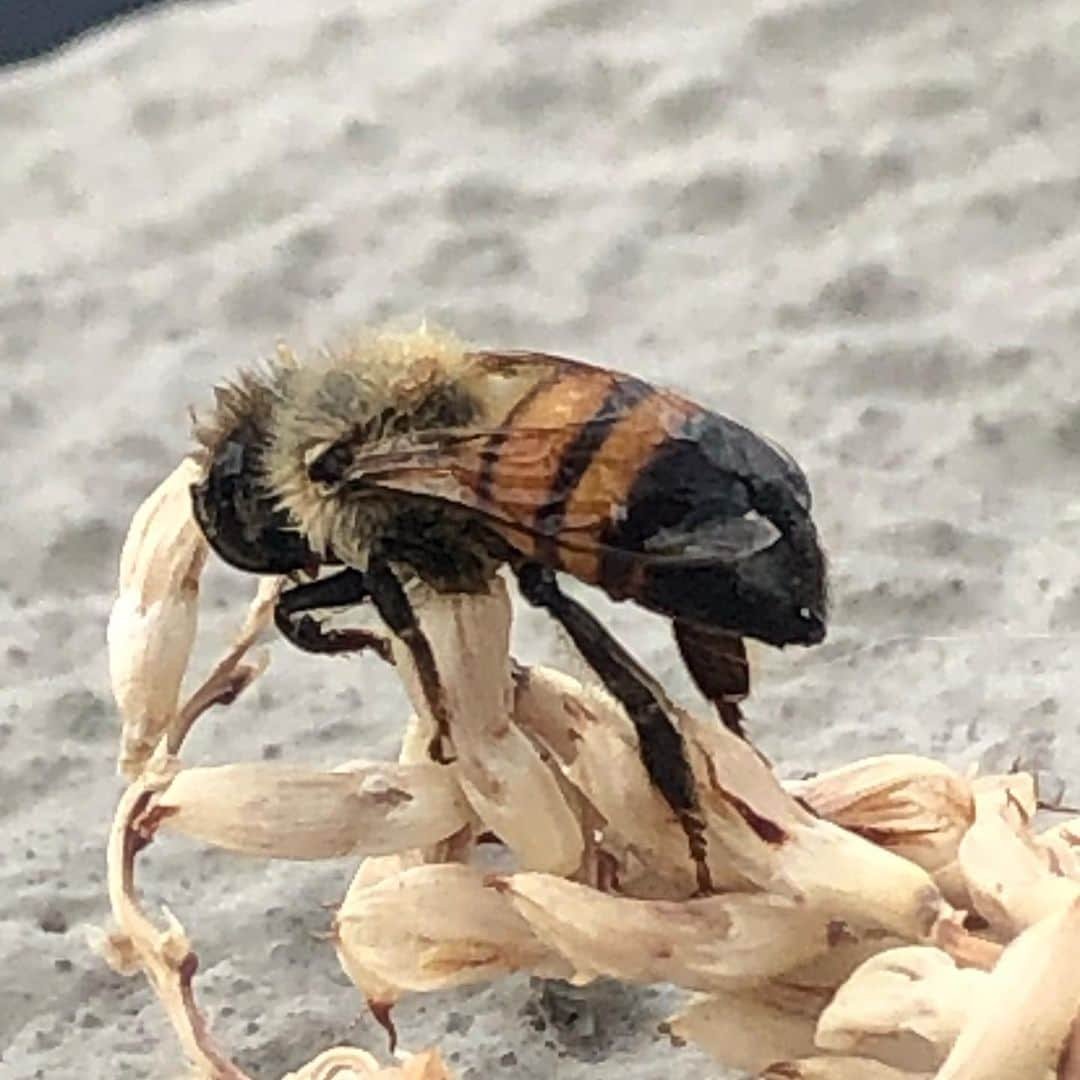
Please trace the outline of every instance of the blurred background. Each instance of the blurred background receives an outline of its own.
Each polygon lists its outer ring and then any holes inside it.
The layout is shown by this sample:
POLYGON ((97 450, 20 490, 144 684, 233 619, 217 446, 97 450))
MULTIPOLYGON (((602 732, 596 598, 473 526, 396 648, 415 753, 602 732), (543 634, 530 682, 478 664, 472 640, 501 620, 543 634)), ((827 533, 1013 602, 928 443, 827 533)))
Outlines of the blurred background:
MULTIPOLYGON (((119 786, 103 638, 123 535, 135 507, 190 446, 188 409, 208 406, 211 386, 287 340, 301 350, 338 340, 357 325, 434 319, 481 345, 560 351, 675 387, 779 440, 807 469, 833 573, 830 640, 812 651, 761 654, 747 713, 755 741, 789 775, 885 750, 930 753, 958 767, 1033 767, 1050 795, 1077 799, 1076 633, 1080 625, 1080 369, 1075 354, 1080 322, 1080 8, 1071 0, 1012 6, 976 0, 767 0, 718 6, 705 0, 481 0, 451 5, 428 0, 237 1, 156 6, 118 19, 119 5, 0 3, 0 384, 0 496, 6 509, 0 575, 0 959, 19 978, 0 984, 0 1071, 6 1077, 85 1076, 85 1061, 105 1062, 97 1076, 144 1078, 176 1066, 172 1037, 143 983, 112 976, 85 947, 82 927, 105 919, 101 853, 119 786)), ((353 868, 250 863, 172 841, 148 853, 153 898, 167 899, 201 944, 203 992, 222 1038, 256 1076, 275 1076, 336 1041, 384 1045, 328 951, 312 942, 353 868)), ((664 989, 593 988, 562 1008, 523 979, 401 1004, 396 1017, 406 1046, 439 1041, 465 1076, 716 1076, 703 1055, 671 1049, 656 1028, 674 1001, 664 989)), ((395 754, 406 707, 392 680, 372 661, 324 663, 274 645, 271 670, 248 699, 203 719, 191 743, 191 760, 341 761, 395 754)), ((588 598, 681 699, 695 703, 662 622, 588 598)), ((198 663, 208 662, 231 631, 250 583, 212 567, 198 663)), ((581 668, 544 619, 522 613, 518 652, 581 668)))

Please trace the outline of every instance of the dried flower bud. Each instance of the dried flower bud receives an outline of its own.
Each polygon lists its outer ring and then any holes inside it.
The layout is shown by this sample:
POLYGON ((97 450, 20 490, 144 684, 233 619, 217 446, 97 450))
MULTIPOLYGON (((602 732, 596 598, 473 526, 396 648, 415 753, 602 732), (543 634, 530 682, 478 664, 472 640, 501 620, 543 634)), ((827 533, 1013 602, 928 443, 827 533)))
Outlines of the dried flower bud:
POLYGON ((552 977, 568 977, 570 967, 534 935, 528 924, 497 891, 485 885, 483 874, 475 868, 454 864, 424 865, 406 870, 366 888, 351 889, 335 920, 338 955, 343 968, 368 999, 388 1004, 407 991, 425 991, 481 982, 522 970, 552 977))
POLYGON ((524 873, 511 876, 499 884, 537 936, 571 963, 577 983, 605 976, 636 982, 670 982, 697 990, 727 989, 733 982, 776 975, 829 949, 829 917, 790 899, 764 894, 726 894, 683 901, 641 900, 612 895, 551 875, 524 873))
POLYGON ((828 996, 817 990, 789 986, 768 981, 758 986, 698 997, 681 1013, 667 1022, 666 1029, 675 1037, 691 1041, 700 1046, 728 1068, 756 1073, 779 1061, 813 1055, 816 1051, 814 1036, 818 1016, 828 996))
POLYGON ((809 812, 784 790, 769 766, 750 745, 720 725, 685 714, 680 715, 710 848, 759 889, 800 900, 809 908, 858 927, 880 927, 908 940, 926 940, 934 924, 948 908, 934 882, 921 868, 809 812))
POLYGON ((1048 850, 1036 843, 1029 829, 1034 807, 1034 787, 1028 800, 1028 786, 1020 776, 983 778, 976 782, 976 820, 961 842, 958 857, 974 907, 988 922, 999 940, 1008 940, 1020 931, 1050 914, 1066 908, 1080 897, 1080 881, 1054 873, 1048 850))
POLYGON ((1076 961, 1076 946, 1080 938, 1080 900, 1076 900, 1026 929, 1007 946, 994 970, 988 978, 985 992, 972 1002, 968 1020, 935 1080, 1039 1080, 1060 1075, 1058 1065, 1066 1056, 1065 1051, 1080 1003, 1080 965, 1076 961))
MULTIPOLYGON (((645 772, 634 727, 617 701, 599 687, 586 686, 562 672, 540 666, 518 669, 515 678, 514 720, 544 747, 563 773, 604 819, 603 833, 605 848, 617 850, 623 858, 618 880, 622 891, 635 897, 683 899, 696 893, 697 879, 683 827, 645 772)), ((748 880, 733 870, 721 847, 707 852, 711 878, 717 890, 751 890, 748 880)))
MULTIPOLYGON (((510 604, 504 583, 498 578, 487 594, 441 594, 426 589, 416 604, 417 614, 432 652, 439 679, 440 704, 453 740, 458 781, 478 816, 514 851, 524 866, 571 875, 581 866, 585 849, 583 825, 562 786, 558 774, 512 718, 513 702, 509 649, 510 604)), ((397 669, 418 715, 434 729, 439 728, 412 655, 399 638, 392 642, 397 669)))
POLYGON ((278 858, 317 859, 353 854, 387 854, 444 840, 469 821, 468 806, 447 768, 430 763, 412 765, 354 762, 329 771, 282 764, 239 764, 180 771, 158 802, 164 827, 233 851, 278 858))
POLYGON ((973 821, 975 810, 970 781, 937 761, 911 755, 886 755, 860 761, 787 786, 788 790, 811 806, 821 816, 933 872, 953 862, 960 840, 973 821))
POLYGON ((111 612, 107 630, 110 671, 114 696, 123 721, 120 769, 129 778, 136 776, 177 713, 180 688, 189 659, 196 628, 199 580, 208 548, 192 514, 189 487, 201 477, 201 466, 187 458, 145 500, 133 518, 121 555, 119 590, 111 612))
POLYGON ((899 1067, 930 1070, 941 1064, 966 1021, 973 1002, 986 991, 989 975, 982 971, 957 968, 952 959, 940 949, 914 946, 887 950, 865 961, 840 988, 820 1017, 816 1038, 817 1048, 836 1053, 871 1056, 899 1067))

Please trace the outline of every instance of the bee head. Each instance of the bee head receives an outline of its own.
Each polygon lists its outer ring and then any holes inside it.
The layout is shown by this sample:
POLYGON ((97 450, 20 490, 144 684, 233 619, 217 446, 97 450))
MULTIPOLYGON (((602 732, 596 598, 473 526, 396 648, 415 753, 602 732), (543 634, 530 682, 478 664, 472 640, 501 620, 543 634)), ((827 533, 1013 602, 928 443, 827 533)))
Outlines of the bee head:
POLYGON ((270 395, 253 381, 218 392, 218 412, 211 425, 197 429, 207 467, 205 479, 191 488, 194 515, 209 544, 222 559, 241 570, 263 574, 282 574, 313 567, 323 561, 315 554, 265 482, 263 460, 269 444, 266 422, 269 412, 265 401, 270 395))

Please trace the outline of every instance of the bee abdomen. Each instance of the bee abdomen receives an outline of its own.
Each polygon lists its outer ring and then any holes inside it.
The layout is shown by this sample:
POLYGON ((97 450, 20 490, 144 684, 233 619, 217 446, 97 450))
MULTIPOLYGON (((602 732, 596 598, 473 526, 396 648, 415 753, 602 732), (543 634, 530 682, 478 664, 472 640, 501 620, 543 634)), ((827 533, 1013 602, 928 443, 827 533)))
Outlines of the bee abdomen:
POLYGON ((781 644, 821 640, 824 614, 824 560, 808 510, 805 480, 791 461, 744 427, 702 409, 689 416, 681 429, 656 443, 629 486, 625 503, 607 524, 601 539, 597 583, 616 598, 630 598, 659 612, 781 644))
POLYGON ((605 487, 618 489, 618 477, 612 475, 611 463, 614 456, 610 451, 605 453, 601 470, 598 456, 609 440, 618 432, 641 426, 638 408, 656 393, 649 385, 637 379, 617 378, 595 412, 563 449, 550 484, 547 498, 536 512, 535 531, 542 537, 544 562, 559 564, 558 546, 561 534, 568 523, 572 525, 575 503, 590 504, 591 485, 586 481, 595 465, 602 474, 601 481, 605 487))

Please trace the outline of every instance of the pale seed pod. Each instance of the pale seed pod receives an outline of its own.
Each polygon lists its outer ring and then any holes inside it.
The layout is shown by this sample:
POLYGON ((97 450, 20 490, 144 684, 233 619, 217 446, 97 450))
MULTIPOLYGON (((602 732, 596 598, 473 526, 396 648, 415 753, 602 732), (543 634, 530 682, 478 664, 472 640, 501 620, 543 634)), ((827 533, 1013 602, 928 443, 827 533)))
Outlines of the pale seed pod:
POLYGON ((678 1015, 667 1022, 665 1028, 672 1036, 695 1043, 728 1068, 755 1073, 779 1061, 813 1055, 816 1051, 814 1036, 818 1016, 828 996, 820 991, 769 982, 756 986, 698 997, 678 1015))
POLYGON ((584 983, 601 976, 642 983, 669 982, 691 989, 709 991, 730 988, 732 984, 774 976, 829 950, 829 917, 790 899, 766 894, 726 894, 682 901, 632 899, 605 893, 552 875, 519 873, 502 880, 499 886, 536 935, 572 964, 575 982, 584 983))
POLYGON ((430 763, 411 765, 373 762, 352 762, 329 771, 284 764, 240 764, 187 769, 179 773, 159 800, 163 827, 229 850, 266 857, 311 860, 355 854, 381 855, 439 842, 463 827, 470 818, 466 801, 446 768, 430 763))
MULTIPOLYGON (((602 830, 604 847, 618 850, 623 860, 618 883, 622 891, 635 897, 681 899, 693 896, 698 882, 682 824, 647 776, 633 726, 620 705, 601 688, 585 685, 555 669, 539 666, 519 669, 515 676, 514 721, 540 742, 567 779, 578 788, 606 822, 602 830)), ((706 853, 714 888, 725 891, 751 888, 746 878, 735 872, 719 848, 706 853)))
POLYGON ((199 582, 208 548, 191 511, 190 485, 201 478, 202 468, 188 457, 152 492, 135 513, 121 553, 118 595, 114 602, 106 631, 112 689, 123 723, 119 768, 129 779, 137 776, 156 745, 176 716, 180 690, 196 632, 199 582))
POLYGON ((751 746, 718 724, 683 714, 683 727, 710 845, 718 845, 718 854, 760 889, 802 900, 808 908, 858 927, 878 927, 910 941, 926 941, 935 923, 948 913, 948 907, 932 879, 923 869, 809 812, 784 790, 769 766, 751 746))
POLYGON ((1066 1049, 1080 1004, 1080 967, 1075 956, 1080 938, 1080 899, 1027 928, 1007 946, 987 982, 986 991, 972 1003, 968 1021, 959 1034, 948 1057, 936 1075, 936 1080, 1039 1080, 1060 1075, 1057 1068, 1067 1056, 1066 1049))
POLYGON ((955 860, 959 842, 974 820, 975 809, 970 780, 932 759, 901 754, 878 756, 846 765, 803 781, 787 783, 787 790, 813 808, 819 815, 911 861, 933 874, 955 860))
POLYGON ((410 991, 426 991, 481 982, 523 970, 551 977, 566 977, 571 973, 567 964, 534 935, 529 926, 498 891, 487 886, 483 874, 473 867, 451 864, 423 864, 364 888, 351 889, 335 918, 336 947, 342 967, 369 1000, 387 1003, 410 991))
POLYGON ((912 946, 884 951, 864 962, 838 990, 820 1017, 816 1035, 817 1048, 840 1054, 870 1056, 901 1068, 933 1070, 945 1059, 977 999, 986 992, 990 976, 981 970, 959 969, 951 958, 939 948, 912 946))
MULTIPOLYGON (((453 743, 458 781, 479 818, 513 850, 524 866, 570 875, 581 867, 585 850, 584 828, 562 787, 556 771, 546 763, 538 749, 512 720, 513 700, 509 649, 510 603, 502 578, 493 582, 487 594, 442 594, 419 588, 415 608, 435 661, 441 697, 453 743)), ((397 669, 416 712, 434 727, 433 715, 410 651, 395 637, 393 647, 397 669)))
POLYGON ((1030 831, 1030 820, 1034 810, 1034 790, 1032 784, 1030 802, 1026 797, 1027 786, 1021 776, 983 778, 976 782, 976 819, 960 844, 958 858, 974 908, 989 922, 992 933, 998 940, 1007 941, 1021 931, 1049 915, 1067 908, 1080 897, 1080 881, 1054 873, 1049 849, 1036 843, 1030 831))

